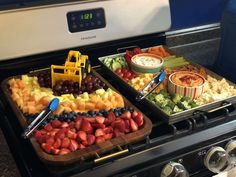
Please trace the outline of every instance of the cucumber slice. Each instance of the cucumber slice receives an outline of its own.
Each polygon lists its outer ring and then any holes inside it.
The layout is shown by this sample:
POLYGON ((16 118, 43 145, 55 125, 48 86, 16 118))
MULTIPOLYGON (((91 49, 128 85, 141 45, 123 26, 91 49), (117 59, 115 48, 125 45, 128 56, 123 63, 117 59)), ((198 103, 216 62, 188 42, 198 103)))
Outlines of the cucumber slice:
POLYGON ((122 67, 122 65, 118 62, 113 61, 112 65, 111 66, 113 71, 116 71, 117 69, 122 67))

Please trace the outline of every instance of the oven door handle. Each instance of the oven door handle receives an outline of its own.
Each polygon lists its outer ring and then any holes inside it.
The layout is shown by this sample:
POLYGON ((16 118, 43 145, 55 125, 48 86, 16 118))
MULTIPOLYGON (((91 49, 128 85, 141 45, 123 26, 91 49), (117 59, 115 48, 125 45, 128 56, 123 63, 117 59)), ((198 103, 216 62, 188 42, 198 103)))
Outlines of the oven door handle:
POLYGON ((95 154, 97 158, 94 160, 94 163, 98 163, 109 159, 111 158, 115 158, 114 157, 130 152, 129 151, 128 149, 124 149, 124 150, 119 146, 117 146, 120 151, 114 153, 101 157, 96 153, 95 154))

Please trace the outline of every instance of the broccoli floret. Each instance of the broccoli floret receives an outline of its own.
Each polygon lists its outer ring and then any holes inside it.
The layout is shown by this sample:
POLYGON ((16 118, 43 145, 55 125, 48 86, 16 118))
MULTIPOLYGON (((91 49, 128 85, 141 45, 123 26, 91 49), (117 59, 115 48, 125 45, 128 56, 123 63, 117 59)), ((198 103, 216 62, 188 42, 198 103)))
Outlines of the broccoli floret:
POLYGON ((191 109, 191 107, 187 101, 182 101, 184 102, 178 102, 177 105, 179 108, 184 110, 191 109))
POLYGON ((180 101, 182 102, 187 101, 188 103, 193 100, 189 97, 185 96, 183 96, 180 101))
POLYGON ((191 107, 192 108, 197 107, 199 105, 193 100, 192 99, 189 103, 189 104, 191 107))
POLYGON ((157 94, 155 97, 155 101, 160 103, 164 102, 165 99, 163 95, 161 94, 157 94))
POLYGON ((172 110, 170 107, 167 106, 163 108, 162 109, 166 114, 171 115, 173 111, 172 110))
POLYGON ((173 110, 174 113, 182 112, 183 110, 184 109, 180 109, 176 104, 173 110))
POLYGON ((168 103, 167 106, 171 108, 173 110, 175 106, 175 103, 173 101, 169 100, 168 99, 168 103))
POLYGON ((170 96, 166 91, 162 90, 158 93, 161 94, 162 94, 164 98, 168 98, 169 100, 170 96))
POLYGON ((176 105, 179 101, 180 103, 180 101, 182 97, 180 94, 174 94, 172 98, 172 100, 176 105))
POLYGON ((149 100, 155 102, 155 98, 156 94, 150 94, 148 97, 149 100))

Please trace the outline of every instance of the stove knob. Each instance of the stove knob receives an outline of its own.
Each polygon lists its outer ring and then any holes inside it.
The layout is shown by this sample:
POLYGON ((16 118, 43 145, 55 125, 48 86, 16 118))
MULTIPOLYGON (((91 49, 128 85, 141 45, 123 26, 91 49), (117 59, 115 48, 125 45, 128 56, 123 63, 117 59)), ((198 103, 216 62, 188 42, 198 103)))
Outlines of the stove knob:
POLYGON ((189 175, 187 171, 183 165, 179 163, 173 162, 169 162, 169 163, 165 165, 161 173, 161 177, 189 177, 189 175))
POLYGON ((232 141, 228 142, 225 148, 226 150, 226 156, 228 160, 231 165, 236 165, 236 140, 230 140, 232 141))
POLYGON ((212 147, 211 150, 210 148, 204 158, 204 163, 207 168, 211 171, 215 173, 219 173, 224 171, 227 170, 229 165, 226 156, 226 151, 221 147, 212 147))

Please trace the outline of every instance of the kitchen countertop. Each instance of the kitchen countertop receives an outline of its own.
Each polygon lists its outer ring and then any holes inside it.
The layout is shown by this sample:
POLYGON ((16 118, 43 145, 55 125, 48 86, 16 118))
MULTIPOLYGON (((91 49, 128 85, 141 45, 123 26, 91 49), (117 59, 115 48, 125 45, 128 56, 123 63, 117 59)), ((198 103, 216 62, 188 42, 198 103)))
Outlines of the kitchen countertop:
MULTIPOLYGON (((167 36, 167 42, 166 40, 167 45, 172 49, 178 54, 183 56, 193 61, 203 65, 211 68, 214 63, 215 59, 216 59, 220 41, 219 34, 219 28, 216 28, 204 31, 200 31, 200 33, 186 33, 188 34, 183 33, 179 35, 177 34, 171 34, 167 36)), ((2 131, 0 128, 0 177, 21 177, 20 173, 10 151, 2 131)))

